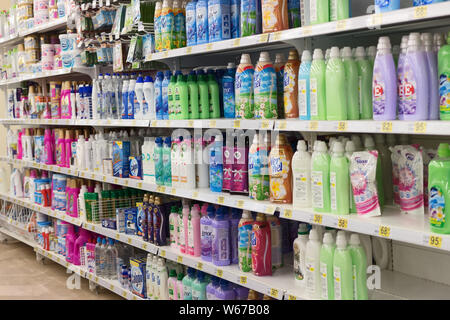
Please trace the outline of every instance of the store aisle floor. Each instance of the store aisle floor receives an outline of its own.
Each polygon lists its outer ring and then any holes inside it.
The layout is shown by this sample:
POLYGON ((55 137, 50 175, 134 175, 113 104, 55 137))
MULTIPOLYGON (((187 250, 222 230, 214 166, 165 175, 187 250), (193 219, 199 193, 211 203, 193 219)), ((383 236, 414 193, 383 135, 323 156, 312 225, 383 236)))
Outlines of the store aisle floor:
POLYGON ((88 300, 101 299, 122 299, 121 297, 103 288, 99 289, 99 295, 89 290, 87 279, 81 278, 81 289, 75 289, 71 290, 66 287, 66 281, 69 276, 64 267, 46 258, 44 264, 37 261, 35 253, 31 247, 23 243, 19 242, 17 243, 0 243, 0 300, 7 299, 19 300, 28 299, 36 300, 38 299, 61 300, 77 300, 84 299, 88 300))

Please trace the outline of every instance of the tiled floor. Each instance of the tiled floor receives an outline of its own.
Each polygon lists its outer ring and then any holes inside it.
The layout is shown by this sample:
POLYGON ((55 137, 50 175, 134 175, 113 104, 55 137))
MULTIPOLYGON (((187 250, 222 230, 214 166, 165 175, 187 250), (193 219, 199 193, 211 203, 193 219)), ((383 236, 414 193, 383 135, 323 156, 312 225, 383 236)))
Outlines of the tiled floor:
POLYGON ((60 300, 79 300, 110 299, 122 299, 121 297, 103 288, 98 290, 98 294, 89 290, 88 285, 88 280, 81 278, 81 289, 75 289, 71 290, 66 287, 66 281, 69 276, 64 267, 50 260, 46 259, 44 264, 37 261, 35 253, 31 247, 25 244, 19 242, 17 243, 0 243, 0 300, 9 299, 30 299, 35 300, 39 299, 60 300))

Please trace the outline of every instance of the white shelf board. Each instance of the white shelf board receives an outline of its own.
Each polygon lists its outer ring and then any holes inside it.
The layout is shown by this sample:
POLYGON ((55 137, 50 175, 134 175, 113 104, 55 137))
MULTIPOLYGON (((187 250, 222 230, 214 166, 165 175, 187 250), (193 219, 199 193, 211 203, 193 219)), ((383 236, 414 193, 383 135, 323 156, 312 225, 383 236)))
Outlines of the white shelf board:
POLYGON ((33 248, 35 248, 36 244, 33 242, 27 239, 26 239, 20 235, 3 227, 0 226, 0 232, 5 234, 11 237, 32 247, 33 248))
POLYGON ((228 129, 259 129, 272 130, 274 125, 274 120, 263 120, 233 119, 204 119, 182 120, 150 120, 150 127, 161 128, 194 128, 207 129, 211 128, 228 129))
POLYGON ((115 119, 111 120, 101 119, 78 119, 76 120, 75 121, 75 125, 80 126, 87 126, 110 127, 149 127, 149 124, 150 120, 123 119, 115 119))
POLYGON ((59 29, 63 29, 67 24, 67 17, 62 17, 64 18, 58 18, 43 24, 37 25, 32 28, 25 30, 23 30, 19 31, 19 36, 22 37, 35 33, 41 33, 59 29))

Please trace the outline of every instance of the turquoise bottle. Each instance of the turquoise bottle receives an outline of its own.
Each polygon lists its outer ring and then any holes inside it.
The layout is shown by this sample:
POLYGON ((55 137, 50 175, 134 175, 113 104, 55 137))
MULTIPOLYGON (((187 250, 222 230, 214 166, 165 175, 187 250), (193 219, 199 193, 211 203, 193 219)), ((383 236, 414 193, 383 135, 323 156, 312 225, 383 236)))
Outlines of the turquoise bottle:
POLYGON ((304 50, 302 54, 300 67, 299 69, 298 90, 299 112, 299 116, 301 120, 310 120, 311 116, 310 99, 310 77, 311 63, 312 65, 311 58, 311 52, 308 50, 304 50))

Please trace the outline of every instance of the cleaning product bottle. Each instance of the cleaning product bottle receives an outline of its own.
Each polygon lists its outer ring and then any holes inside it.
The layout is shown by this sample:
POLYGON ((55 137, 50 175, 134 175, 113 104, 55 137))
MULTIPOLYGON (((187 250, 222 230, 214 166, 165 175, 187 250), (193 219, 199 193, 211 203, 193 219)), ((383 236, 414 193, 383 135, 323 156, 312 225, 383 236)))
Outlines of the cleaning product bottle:
POLYGON ((260 57, 255 69, 253 84, 254 90, 254 117, 258 119, 277 119, 277 90, 276 73, 271 61, 268 52, 261 52, 260 57))
POLYGON ((239 263, 238 236, 238 228, 242 213, 242 210, 241 210, 237 208, 232 208, 231 212, 230 223, 230 231, 231 253, 231 264, 237 264, 239 263))
POLYGON ((298 54, 297 50, 289 50, 289 55, 288 60, 284 66, 283 85, 283 96, 284 114, 285 118, 292 118, 297 119, 299 116, 299 109, 298 105, 299 93, 298 91, 299 87, 299 73, 300 63, 298 54))
POLYGON ((236 72, 235 85, 235 98, 236 118, 240 118, 251 119, 254 117, 254 109, 253 88, 254 68, 251 62, 250 55, 248 54, 242 54, 240 62, 236 72))
POLYGON ((213 70, 209 70, 208 73, 208 87, 210 100, 209 103, 209 117, 213 119, 218 118, 221 116, 220 107, 219 86, 214 76, 213 70))
POLYGON ((359 236, 358 234, 352 233, 350 237, 350 252, 352 260, 352 270, 353 288, 354 290, 353 295, 355 300, 368 300, 367 282, 367 278, 366 274, 367 264, 365 251, 363 247, 361 246, 359 236))
MULTIPOLYGON (((376 171, 376 177, 377 189, 378 199, 380 207, 383 207, 385 202, 384 197, 383 173, 383 169, 380 154, 381 153, 377 150, 378 154, 377 158, 376 171)), ((366 136, 364 140, 364 146, 367 151, 376 150, 375 145, 375 144, 372 137, 370 136, 366 136)))
POLYGON ((169 50, 175 48, 173 39, 174 29, 174 15, 172 5, 172 0, 164 0, 162 5, 161 14, 161 32, 162 50, 169 50))
POLYGON ((168 292, 169 300, 176 300, 176 296, 174 293, 176 285, 176 278, 177 276, 176 271, 175 269, 171 269, 169 273, 168 284, 167 283, 168 288, 168 292))
POLYGON ((348 160, 344 154, 344 147, 340 141, 336 141, 333 145, 331 161, 330 162, 330 194, 331 212, 340 215, 345 215, 349 214, 349 203, 350 197, 349 193, 350 189, 349 166, 348 160))
POLYGON ((288 10, 288 0, 277 1, 263 0, 261 1, 262 17, 262 32, 267 33, 285 30, 289 28, 288 10))
POLYGON ((252 270, 255 275, 260 276, 272 275, 271 247, 271 236, 270 227, 266 220, 266 216, 262 213, 258 213, 255 222, 253 223, 252 230, 251 240, 252 270))
POLYGON ((335 21, 349 18, 350 17, 351 7, 351 0, 330 0, 330 7, 329 11, 330 15, 330 21, 335 21))
POLYGON ((127 119, 134 119, 134 117, 136 109, 135 103, 136 97, 135 89, 136 83, 136 79, 135 74, 132 74, 128 85, 128 115, 127 119))
POLYGON ((166 71, 164 74, 164 78, 162 82, 161 88, 162 96, 162 111, 164 121, 169 119, 169 100, 168 88, 172 74, 171 71, 166 71))
POLYGON ((154 88, 155 86, 154 105, 155 105, 156 117, 157 120, 161 120, 164 119, 163 97, 162 85, 163 79, 163 73, 161 72, 157 72, 155 83, 154 88))
POLYGON ((330 58, 327 64, 326 73, 326 94, 327 108, 326 112, 327 120, 348 120, 347 99, 347 95, 345 79, 345 67, 343 62, 340 57, 339 47, 332 47, 330 53, 330 58))
POLYGON ((177 48, 181 48, 186 46, 186 32, 185 13, 183 7, 182 9, 181 1, 175 1, 177 0, 173 1, 174 21, 174 32, 173 30, 175 40, 174 43, 174 47, 177 48))
POLYGON ((228 218, 225 215, 225 207, 219 207, 219 209, 217 210, 215 218, 212 223, 213 234, 212 237, 212 261, 215 265, 222 266, 229 265, 231 256, 230 239, 229 232, 230 226, 228 218))
POLYGON ((155 146, 153 156, 155 164, 155 176, 156 184, 159 185, 164 185, 164 174, 163 153, 163 140, 160 136, 155 139, 155 146))
POLYGON ((320 258, 321 244, 320 240, 319 235, 316 229, 312 229, 309 234, 309 241, 307 242, 305 256, 305 273, 306 289, 307 293, 311 298, 315 299, 319 299, 321 295, 321 289, 320 262, 320 258))
POLYGON ((235 109, 235 75, 236 71, 234 63, 228 63, 226 72, 224 76, 222 81, 223 85, 223 94, 224 118, 236 118, 235 109))
POLYGON ((201 256, 201 242, 200 219, 200 215, 199 213, 200 209, 198 204, 194 204, 193 208, 192 208, 190 217, 189 221, 188 234, 188 253, 193 256, 197 257, 201 256))
POLYGON ((193 283, 195 280, 195 269, 188 267, 187 270, 187 274, 183 279, 182 281, 183 285, 183 299, 186 300, 192 300, 192 287, 193 283))
POLYGON ((296 28, 301 26, 301 14, 300 1, 298 0, 288 0, 288 14, 289 28, 296 28))
POLYGON ((373 115, 372 102, 372 76, 373 70, 371 65, 369 61, 367 60, 365 52, 364 47, 357 47, 355 53, 355 58, 358 70, 358 102, 360 109, 360 119, 364 120, 368 119, 372 119, 373 115))
POLYGON ((389 1, 383 0, 375 0, 375 13, 379 13, 391 11, 400 9, 400 0, 387 0, 389 1))
POLYGON ((309 86, 310 90, 310 108, 311 120, 326 120, 327 116, 326 115, 326 65, 324 60, 323 53, 321 49, 314 49, 313 59, 310 71, 310 82, 309 86))
POLYGON ((345 234, 345 231, 338 231, 336 242, 336 249, 334 252, 333 264, 334 284, 334 296, 335 300, 353 300, 354 298, 353 294, 352 263, 352 258, 350 250, 347 246, 347 242, 345 234))
POLYGON ((251 243, 252 227, 254 221, 250 211, 244 210, 238 226, 238 239, 239 261, 239 266, 240 270, 244 272, 248 272, 252 270, 252 256, 251 251, 252 247, 251 243))
POLYGON ((207 215, 202 216, 200 220, 201 238, 201 254, 202 260, 208 261, 212 261, 211 250, 212 252, 212 240, 213 240, 212 236, 213 234, 212 223, 215 216, 215 209, 213 205, 209 205, 207 209, 207 215))
POLYGON ((230 192, 232 188, 233 171, 233 167, 235 159, 234 155, 235 151, 235 135, 234 130, 226 132, 226 143, 224 147, 223 157, 224 161, 223 168, 224 175, 223 180, 223 184, 222 188, 224 192, 230 192))
POLYGON ((327 151, 326 143, 322 141, 316 141, 314 145, 314 151, 311 158, 312 167, 311 168, 311 182, 312 202, 312 206, 315 212, 331 212, 330 195, 330 188, 329 184, 330 178, 330 156, 327 151))
POLYGON ((199 89, 199 110, 200 118, 202 119, 206 119, 210 118, 210 106, 209 87, 205 76, 202 70, 198 70, 197 73, 197 82, 199 89))
POLYGON ((162 258, 159 258, 158 261, 157 283, 158 289, 159 287, 159 292, 158 296, 159 300, 168 300, 169 298, 168 285, 168 274, 165 262, 162 258))
POLYGON ((167 88, 167 92, 168 108, 169 119, 172 120, 176 119, 177 109, 177 107, 175 99, 175 91, 177 82, 177 78, 176 75, 172 75, 171 74, 169 83, 167 88))
POLYGON ((240 15, 240 28, 241 32, 240 36, 243 37, 249 36, 260 33, 261 23, 258 18, 261 14, 260 3, 255 0, 241 0, 240 15))
POLYGON ((285 62, 284 55, 281 53, 277 53, 275 57, 275 60, 273 65, 276 73, 277 81, 277 103, 278 117, 280 118, 284 118, 284 71, 286 60, 285 62))
POLYGON ((197 44, 197 38, 196 17, 196 6, 197 2, 196 0, 192 0, 187 3, 185 11, 186 13, 186 38, 187 46, 192 46, 197 44))
POLYGON ((350 47, 344 47, 342 56, 345 70, 346 85, 347 93, 347 106, 348 120, 359 120, 360 114, 359 97, 359 93, 358 68, 356 63, 352 57, 352 51, 350 47))
POLYGON ((291 164, 293 153, 285 135, 281 134, 278 134, 274 146, 270 152, 269 159, 270 189, 270 201, 274 203, 292 203, 292 173, 291 164))
POLYGON ((166 186, 172 186, 171 164, 171 137, 166 137, 164 140, 164 144, 162 150, 163 173, 163 178, 165 187, 166 186))
POLYGON ((134 119, 143 119, 145 98, 144 97, 144 93, 143 89, 144 83, 143 76, 139 75, 136 81, 135 90, 135 98, 137 103, 135 105, 135 112, 134 119))
POLYGON ((298 101, 300 120, 309 120, 311 116, 310 103, 310 80, 311 58, 311 54, 309 50, 304 50, 302 54, 302 61, 299 69, 298 92, 298 101))
POLYGON ((310 0, 309 3, 309 24, 313 25, 316 24, 324 23, 330 21, 330 11, 329 0, 310 0))
POLYGON ((248 142, 244 133, 237 132, 236 138, 234 143, 234 150, 233 155, 234 159, 232 165, 232 171, 231 188, 230 190, 231 194, 235 194, 248 195, 248 156, 248 142))
POLYGON ((196 36, 197 40, 196 44, 201 44, 208 43, 209 39, 208 31, 208 1, 206 0, 198 0, 196 4, 196 28, 197 32, 196 36))
POLYGON ((334 253, 336 245, 335 245, 332 233, 326 232, 323 238, 323 244, 320 251, 320 256, 321 294, 321 298, 325 300, 334 300, 334 286, 333 267, 333 263, 334 253))
POLYGON ((450 57, 450 31, 447 36, 447 45, 442 46, 439 50, 438 55, 438 74, 439 78, 440 106, 440 120, 450 120, 450 57))
POLYGON ((230 0, 210 0, 208 3, 208 30, 209 42, 212 42, 229 39, 231 38, 230 23, 231 25, 230 8, 230 0))
MULTIPOLYGON (((354 151, 355 153, 356 149, 353 141, 347 141, 345 147, 345 155, 347 159, 348 163, 350 163, 351 157, 354 151)), ((356 213, 356 207, 354 198, 353 191, 351 183, 349 183, 349 198, 350 196, 349 205, 349 212, 352 213, 356 213)))
POLYGON ((271 239, 271 251, 272 269, 274 270, 283 267, 282 244, 282 231, 280 221, 275 215, 268 215, 266 219, 270 227, 271 239))
POLYGON ((186 119, 198 119, 199 117, 199 88, 196 79, 197 79, 196 75, 194 71, 191 71, 188 76, 187 78, 188 96, 188 118, 186 119))
POLYGON ((161 1, 157 1, 155 5, 154 20, 154 27, 155 45, 155 49, 157 52, 162 51, 162 28, 161 24, 162 20, 161 14, 162 8, 162 3, 161 1))
MULTIPOLYGON (((265 143, 265 138, 256 132, 253 138, 253 142, 249 149, 248 162, 249 190, 250 199, 263 200, 269 199, 270 187, 268 165, 268 157, 270 150, 270 145, 265 143)), ((268 134, 264 135, 267 139, 268 134)))
POLYGON ((422 37, 422 42, 424 46, 425 52, 427 58, 427 62, 429 74, 428 73, 429 83, 429 109, 428 120, 439 120, 439 88, 437 66, 437 56, 434 51, 433 44, 433 37, 431 33, 424 33, 420 36, 422 37))
POLYGON ((372 105, 373 103, 373 120, 395 120, 396 115, 397 90, 394 60, 391 51, 391 46, 389 37, 380 37, 379 39, 376 58, 374 63, 372 84, 373 92, 372 105))
POLYGON ((170 246, 173 248, 178 248, 178 216, 177 207, 173 206, 171 208, 171 212, 169 216, 169 228, 170 242, 170 246))
POLYGON ((302 208, 311 208, 311 196, 312 198, 311 189, 311 156, 307 149, 306 142, 303 140, 299 140, 297 144, 297 150, 294 154, 292 160, 293 188, 293 207, 297 209, 302 208))
POLYGON ((221 135, 215 136, 214 145, 210 151, 210 187, 211 191, 216 192, 222 192, 223 182, 223 139, 221 135))
POLYGON ((233 39, 241 37, 240 36, 240 11, 241 1, 239 0, 231 0, 230 3, 230 18, 231 22, 230 29, 231 38, 233 39))
POLYGON ((197 271, 197 278, 193 281, 192 286, 192 300, 206 300, 206 289, 207 283, 205 279, 205 273, 201 271, 197 271))
POLYGON ((307 223, 300 223, 298 229, 298 237, 293 241, 294 262, 293 262, 295 278, 295 283, 305 288, 305 282, 306 266, 305 262, 306 252, 306 248, 309 237, 309 229, 307 223))
POLYGON ((177 82, 177 86, 175 96, 175 100, 179 102, 177 104, 181 110, 177 110, 177 119, 189 119, 189 89, 184 75, 178 75, 177 82), (177 88, 178 90, 178 96, 177 93, 177 88))

